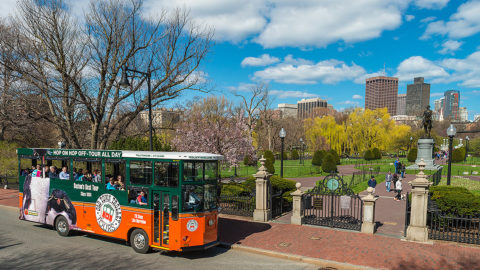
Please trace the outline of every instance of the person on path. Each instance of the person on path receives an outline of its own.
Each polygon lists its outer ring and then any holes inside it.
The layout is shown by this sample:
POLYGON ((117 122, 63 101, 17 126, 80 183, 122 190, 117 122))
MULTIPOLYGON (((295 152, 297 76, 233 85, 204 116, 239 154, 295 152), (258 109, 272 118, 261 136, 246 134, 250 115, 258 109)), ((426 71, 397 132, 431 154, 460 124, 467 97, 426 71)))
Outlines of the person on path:
POLYGON ((393 177, 390 171, 389 170, 388 174, 387 174, 385 179, 386 189, 387 192, 390 192, 391 187, 391 183, 393 179, 393 177))
POLYGON ((401 200, 402 184, 402 179, 400 178, 396 183, 396 189, 397 195, 394 199, 397 201, 400 201, 401 200))
POLYGON ((373 188, 373 193, 371 194, 375 194, 375 189, 377 182, 376 184, 376 180, 374 176, 371 176, 371 178, 368 182, 368 186, 373 188))
POLYGON ((399 179, 398 174, 394 173, 392 178, 393 182, 392 190, 395 190, 396 188, 396 184, 398 180, 399 179))
POLYGON ((397 157, 394 163, 395 171, 395 173, 399 173, 398 167, 399 163, 399 159, 397 157))
POLYGON ((404 178, 405 178, 405 173, 406 167, 404 163, 402 163, 401 166, 401 177, 404 178))

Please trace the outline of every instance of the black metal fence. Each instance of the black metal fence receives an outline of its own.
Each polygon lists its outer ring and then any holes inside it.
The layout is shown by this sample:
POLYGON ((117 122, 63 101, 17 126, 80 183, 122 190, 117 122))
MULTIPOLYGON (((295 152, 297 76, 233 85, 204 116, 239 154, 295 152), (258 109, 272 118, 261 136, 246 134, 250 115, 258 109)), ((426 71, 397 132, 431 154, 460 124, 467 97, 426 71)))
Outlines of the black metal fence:
POLYGON ((272 218, 275 218, 282 215, 283 214, 292 211, 292 204, 291 197, 284 197, 283 194, 283 190, 275 194, 272 194, 271 198, 272 198, 271 206, 272 212, 272 218))
POLYGON ((373 176, 378 176, 380 171, 380 167, 378 166, 374 167, 372 167, 372 170, 365 171, 365 170, 357 172, 354 172, 351 177, 350 183, 348 184, 349 186, 349 188, 351 188, 358 184, 366 181, 370 179, 372 175, 373 176))
POLYGON ((406 196, 406 200, 405 217, 404 235, 406 238, 406 232, 408 227, 410 223, 411 209, 411 198, 410 193, 407 192, 406 196))
POLYGON ((438 185, 440 182, 442 177, 442 173, 443 167, 442 167, 433 174, 429 176, 429 180, 432 181, 434 186, 438 185))
POLYGON ((451 213, 447 213, 439 210, 434 201, 429 198, 427 217, 427 224, 429 231, 429 239, 450 241, 473 244, 480 244, 480 214, 474 215, 462 215, 451 213))
POLYGON ((255 209, 255 196, 243 196, 221 195, 220 198, 219 205, 221 209, 220 213, 224 214, 233 215, 243 216, 247 216, 252 217, 255 209))

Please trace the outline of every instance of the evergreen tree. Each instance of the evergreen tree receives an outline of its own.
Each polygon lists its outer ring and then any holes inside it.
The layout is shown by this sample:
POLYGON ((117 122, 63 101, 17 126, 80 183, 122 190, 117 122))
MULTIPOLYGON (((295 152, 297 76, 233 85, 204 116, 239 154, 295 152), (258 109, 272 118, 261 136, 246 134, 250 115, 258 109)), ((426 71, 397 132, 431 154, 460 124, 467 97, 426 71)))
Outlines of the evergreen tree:
POLYGON ((417 152, 418 152, 417 148, 411 148, 407 156, 407 160, 410 162, 415 162, 415 161, 417 157, 417 152))
POLYGON ((318 150, 314 152, 314 155, 312 159, 312 164, 317 166, 321 166, 322 165, 322 161, 325 155, 325 151, 323 150, 318 150))
POLYGON ((295 149, 292 150, 290 156, 291 154, 291 159, 293 160, 297 160, 299 159, 299 155, 297 150, 295 149))
POLYGON ((327 153, 324 157, 322 163, 322 169, 323 171, 328 173, 333 172, 337 172, 337 169, 335 157, 330 153, 327 153))

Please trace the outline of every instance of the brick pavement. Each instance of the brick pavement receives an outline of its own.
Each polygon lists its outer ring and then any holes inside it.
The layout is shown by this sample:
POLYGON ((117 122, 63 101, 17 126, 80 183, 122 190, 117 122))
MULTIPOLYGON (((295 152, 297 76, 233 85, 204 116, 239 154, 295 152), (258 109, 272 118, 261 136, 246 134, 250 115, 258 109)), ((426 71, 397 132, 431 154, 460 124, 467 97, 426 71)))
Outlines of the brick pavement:
POLYGON ((18 192, 19 194, 18 190, 10 189, 0 189, 0 205, 12 206, 13 207, 18 207, 19 205, 18 192))
POLYGON ((400 239, 377 235, 370 235, 347 231, 342 231, 319 227, 274 223, 258 223, 227 218, 220 218, 219 227, 219 237, 221 241, 248 247, 327 260, 339 262, 384 269, 480 269, 480 249, 477 247, 447 243, 436 242, 432 244, 423 244, 404 241, 400 239))

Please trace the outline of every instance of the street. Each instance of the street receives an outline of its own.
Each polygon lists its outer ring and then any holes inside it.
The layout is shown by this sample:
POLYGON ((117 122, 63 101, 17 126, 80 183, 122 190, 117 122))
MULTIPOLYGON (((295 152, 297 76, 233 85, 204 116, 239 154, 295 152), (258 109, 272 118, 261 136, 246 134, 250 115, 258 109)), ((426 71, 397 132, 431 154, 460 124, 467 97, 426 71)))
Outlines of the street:
POLYGON ((312 265, 264 256, 233 250, 228 250, 218 247, 202 252, 196 252, 184 254, 174 253, 161 254, 160 252, 154 251, 148 254, 137 254, 122 241, 79 233, 75 233, 71 236, 66 238, 59 236, 56 231, 49 227, 24 221, 18 220, 18 209, 10 207, 0 206, 0 269, 55 269, 59 268, 74 269, 205 269, 218 269, 315 269, 319 268, 312 265))

